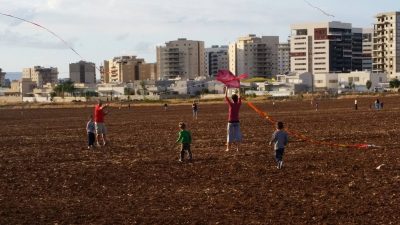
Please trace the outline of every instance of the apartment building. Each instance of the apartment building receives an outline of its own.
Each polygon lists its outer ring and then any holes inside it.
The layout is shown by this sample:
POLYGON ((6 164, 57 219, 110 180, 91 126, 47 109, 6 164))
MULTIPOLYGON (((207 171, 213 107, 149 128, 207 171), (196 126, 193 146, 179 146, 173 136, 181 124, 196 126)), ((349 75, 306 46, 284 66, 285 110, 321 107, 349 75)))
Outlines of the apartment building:
POLYGON ((373 72, 385 72, 392 78, 396 77, 400 72, 400 12, 387 12, 377 14, 374 26, 373 49, 373 72))
POLYGON ((278 54, 279 36, 266 36, 258 37, 253 34, 244 37, 240 37, 237 41, 229 45, 229 70, 236 74, 241 74, 245 73, 249 75, 249 77, 271 77, 277 74, 278 70, 278 54))
POLYGON ((191 79, 205 75, 204 48, 204 42, 202 41, 187 40, 186 38, 180 38, 176 40, 165 43, 165 46, 157 46, 157 76, 160 78, 180 78, 184 80, 191 79))
POLYGON ((70 80, 74 82, 74 83, 78 83, 95 84, 96 82, 96 68, 95 64, 91 62, 79 61, 80 62, 68 64, 70 65, 69 66, 70 80))
POLYGON ((222 46, 214 45, 210 48, 206 48, 205 51, 205 74, 210 77, 212 77, 216 76, 219 70, 225 70, 229 69, 229 62, 228 53, 229 47, 227 46, 222 46))
POLYGON ((373 32, 374 34, 373 28, 363 28, 362 31, 362 59, 362 70, 365 71, 372 71, 372 63, 373 43, 373 32))
POLYGON ((24 68, 22 74, 22 78, 32 79, 32 82, 36 83, 37 87, 40 88, 44 85, 48 83, 54 84, 58 83, 58 69, 53 67, 47 68, 39 66, 35 66, 32 68, 24 68))
POLYGON ((140 79, 140 65, 145 63, 144 59, 138 58, 135 56, 119 56, 114 58, 110 60, 105 60, 103 65, 100 70, 101 74, 101 79, 102 83, 125 83, 132 82, 140 79))
POLYGON ((6 73, 2 72, 2 70, 0 67, 0 87, 6 86, 5 85, 5 77, 6 73))
POLYGON ((157 64, 155 63, 142 63, 144 64, 139 64, 139 80, 158 80, 157 71, 157 64))
POLYGON ((290 72, 290 43, 280 43, 278 46, 278 74, 285 74, 289 72, 290 72))
POLYGON ((352 28, 352 24, 334 21, 332 22, 310 24, 296 24, 291 26, 292 33, 290 40, 291 70, 298 72, 310 72, 314 74, 319 74, 337 72, 348 72, 358 70, 362 70, 362 29, 352 28))
POLYGON ((11 92, 15 93, 19 93, 19 95, 24 96, 27 94, 32 93, 34 88, 38 87, 37 86, 37 82, 32 81, 32 79, 28 78, 21 78, 20 80, 16 80, 11 82, 11 86, 10 88, 11 92))

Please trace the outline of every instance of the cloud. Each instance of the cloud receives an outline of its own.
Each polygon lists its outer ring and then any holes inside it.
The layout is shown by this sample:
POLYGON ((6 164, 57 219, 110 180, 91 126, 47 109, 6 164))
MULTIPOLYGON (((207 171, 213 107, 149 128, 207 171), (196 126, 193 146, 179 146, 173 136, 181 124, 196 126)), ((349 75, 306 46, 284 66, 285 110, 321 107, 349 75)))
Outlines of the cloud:
MULTIPOLYGON (((70 48, 63 43, 59 41, 43 41, 43 37, 36 35, 29 36, 25 35, 15 32, 13 32, 9 30, 4 30, 6 31, 0 32, 0 44, 3 44, 9 47, 11 46, 20 47, 25 47, 43 49, 68 49, 70 48)), ((72 43, 71 39, 68 43, 72 43)))
MULTIPOLYGON (((37 14, 37 13, 36 9, 32 8, 22 8, 9 12, 5 13, 8 14, 14 15, 23 19, 30 20, 32 20, 37 14)), ((9 27, 14 27, 19 25, 24 22, 20 20, 12 19, 11 18, 7 21, 9 21, 9 23, 7 23, 9 27)))
POLYGON ((130 37, 130 33, 122 33, 117 36, 115 38, 116 41, 123 41, 129 38, 130 37))
POLYGON ((58 8, 60 4, 60 1, 58 0, 48 0, 47 3, 48 8, 53 9, 58 8))

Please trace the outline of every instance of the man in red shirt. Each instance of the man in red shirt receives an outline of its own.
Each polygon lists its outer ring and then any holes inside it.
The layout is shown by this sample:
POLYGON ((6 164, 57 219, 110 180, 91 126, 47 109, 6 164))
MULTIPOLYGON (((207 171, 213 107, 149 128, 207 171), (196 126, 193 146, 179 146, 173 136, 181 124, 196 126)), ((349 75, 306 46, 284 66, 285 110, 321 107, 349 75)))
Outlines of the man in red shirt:
POLYGON ((229 107, 228 125, 227 128, 227 146, 226 151, 230 151, 230 146, 232 143, 236 143, 236 148, 238 152, 239 148, 239 145, 242 139, 242 135, 240 129, 239 116, 239 112, 241 105, 241 100, 240 93, 239 91, 238 95, 234 94, 232 96, 232 101, 228 98, 227 94, 228 92, 228 88, 226 88, 225 95, 225 99, 229 107))
POLYGON ((96 136, 97 141, 97 145, 100 146, 99 141, 100 135, 102 138, 103 142, 103 146, 107 145, 106 144, 106 136, 107 130, 104 123, 104 116, 107 115, 108 112, 104 110, 107 106, 108 108, 108 104, 103 105, 101 101, 102 100, 98 100, 98 104, 95 107, 94 112, 94 116, 95 126, 97 137, 96 136))

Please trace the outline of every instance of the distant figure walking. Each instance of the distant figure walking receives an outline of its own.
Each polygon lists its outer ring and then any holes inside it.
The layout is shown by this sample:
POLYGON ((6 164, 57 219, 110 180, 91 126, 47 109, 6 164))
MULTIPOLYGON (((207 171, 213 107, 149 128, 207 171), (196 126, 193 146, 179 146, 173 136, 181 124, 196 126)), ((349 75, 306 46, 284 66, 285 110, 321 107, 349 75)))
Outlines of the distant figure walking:
POLYGON ((354 104, 354 109, 357 110, 358 110, 358 104, 356 103, 358 103, 357 100, 358 99, 355 99, 354 104))
POLYGON ((236 144, 236 150, 239 151, 239 147, 240 143, 242 140, 242 135, 240 129, 239 115, 239 111, 241 106, 241 100, 240 93, 239 91, 238 95, 234 94, 232 96, 232 102, 228 97, 228 88, 225 88, 225 100, 229 107, 228 123, 227 130, 227 146, 226 151, 230 151, 231 144, 236 144))
POLYGON ((272 135, 271 139, 269 143, 270 145, 274 144, 275 156, 275 160, 277 164, 277 168, 280 169, 283 167, 283 156, 285 149, 285 148, 288 143, 288 137, 287 133, 283 130, 284 127, 283 122, 278 122, 276 125, 276 129, 274 133, 272 135))
POLYGON ((187 129, 186 131, 186 127, 185 123, 181 122, 179 124, 180 131, 178 135, 179 135, 177 141, 174 143, 181 143, 181 148, 179 162, 183 162, 185 153, 187 150, 189 157, 189 161, 193 160, 192 159, 192 153, 190 147, 192 140, 191 134, 187 129))
POLYGON ((168 104, 166 102, 164 105, 164 111, 167 111, 168 107, 168 104))
POLYGON ((193 114, 193 118, 197 120, 198 114, 198 104, 194 101, 193 100, 192 108, 193 114))
POLYGON ((100 146, 100 136, 102 139, 103 145, 104 147, 107 143, 106 137, 107 131, 106 127, 104 123, 104 118, 108 113, 108 112, 104 110, 107 106, 108 108, 108 104, 103 105, 101 101, 102 100, 98 100, 98 104, 95 107, 94 113, 94 117, 96 133, 97 145, 100 146))
POLYGON ((315 111, 318 111, 319 107, 319 103, 317 101, 315 104, 315 111))

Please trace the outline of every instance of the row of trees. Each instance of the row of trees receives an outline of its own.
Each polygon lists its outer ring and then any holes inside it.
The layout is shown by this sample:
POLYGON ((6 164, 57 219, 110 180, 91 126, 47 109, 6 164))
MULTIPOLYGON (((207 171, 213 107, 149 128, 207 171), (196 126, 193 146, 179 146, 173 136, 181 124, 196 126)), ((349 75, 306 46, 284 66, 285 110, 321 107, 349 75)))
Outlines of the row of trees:
POLYGON ((78 90, 80 89, 75 88, 74 84, 75 83, 70 80, 68 80, 60 83, 55 87, 54 88, 52 93, 50 94, 51 98, 53 98, 57 96, 65 98, 64 97, 66 92, 69 96, 77 97, 78 96, 83 97, 83 96, 87 97, 85 98, 98 96, 98 93, 93 91, 85 91, 85 92, 78 90))

